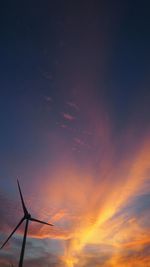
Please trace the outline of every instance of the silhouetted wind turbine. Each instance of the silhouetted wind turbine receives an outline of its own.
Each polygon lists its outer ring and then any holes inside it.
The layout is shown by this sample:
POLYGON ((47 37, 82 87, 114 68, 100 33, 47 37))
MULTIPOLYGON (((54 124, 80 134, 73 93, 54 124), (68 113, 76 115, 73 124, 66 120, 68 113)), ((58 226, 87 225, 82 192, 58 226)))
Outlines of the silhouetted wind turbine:
POLYGON ((20 196, 23 210, 24 214, 24 216, 23 217, 15 228, 6 240, 1 247, 1 249, 2 249, 11 237, 22 223, 24 221, 26 221, 24 233, 24 235, 23 239, 21 252, 20 256, 19 265, 17 266, 22 267, 23 265, 24 253, 25 249, 26 241, 28 226, 29 221, 32 221, 47 225, 52 226, 53 226, 53 225, 43 221, 36 219, 32 217, 31 216, 26 207, 24 201, 23 197, 19 183, 19 181, 17 180, 20 196))

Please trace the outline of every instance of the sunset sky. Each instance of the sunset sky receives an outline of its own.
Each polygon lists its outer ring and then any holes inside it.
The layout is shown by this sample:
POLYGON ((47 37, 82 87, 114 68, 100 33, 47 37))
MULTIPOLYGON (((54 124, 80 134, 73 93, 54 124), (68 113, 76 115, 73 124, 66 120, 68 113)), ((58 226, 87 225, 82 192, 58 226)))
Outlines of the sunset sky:
MULTIPOLYGON (((0 64, 1 71, 0 90, 0 247, 15 227, 23 215, 17 184, 17 178, 19 179, 26 205, 33 216, 53 224, 53 227, 38 224, 30 222, 23 267, 150 267, 150 51, 150 1, 109 0, 77 1, 73 0, 37 1, 30 1, 5 1, 1 7, 0 64)), ((0 252, 0 267, 18 266, 19 257, 21 248, 24 225, 22 225, 4 248, 0 252)))

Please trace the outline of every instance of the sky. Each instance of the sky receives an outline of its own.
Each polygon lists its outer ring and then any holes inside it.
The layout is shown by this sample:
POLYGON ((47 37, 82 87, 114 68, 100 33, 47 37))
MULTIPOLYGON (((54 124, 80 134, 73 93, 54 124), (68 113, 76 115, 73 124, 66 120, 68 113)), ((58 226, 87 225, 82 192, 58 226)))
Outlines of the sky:
MULTIPOLYGON (((2 3, 0 21, 1 28, 0 43, 0 129, 0 244, 2 244, 20 220, 23 214, 17 184, 17 178, 19 179, 26 205, 29 211, 35 217, 53 224, 53 227, 30 222, 24 260, 24 267, 55 267, 150 267, 150 104, 150 55, 149 51, 150 43, 150 30, 149 1, 127 0, 77 1, 73 0, 37 1, 6 1, 2 3)), ((0 252, 0 267, 18 266, 24 228, 23 224, 0 252)))

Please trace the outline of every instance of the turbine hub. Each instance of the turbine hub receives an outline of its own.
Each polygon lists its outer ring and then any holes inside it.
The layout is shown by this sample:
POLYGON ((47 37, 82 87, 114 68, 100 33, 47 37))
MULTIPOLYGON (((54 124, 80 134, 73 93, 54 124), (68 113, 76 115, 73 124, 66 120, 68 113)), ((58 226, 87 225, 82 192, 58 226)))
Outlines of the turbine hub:
POLYGON ((30 219, 31 217, 32 216, 28 213, 27 215, 26 213, 26 219, 30 219))

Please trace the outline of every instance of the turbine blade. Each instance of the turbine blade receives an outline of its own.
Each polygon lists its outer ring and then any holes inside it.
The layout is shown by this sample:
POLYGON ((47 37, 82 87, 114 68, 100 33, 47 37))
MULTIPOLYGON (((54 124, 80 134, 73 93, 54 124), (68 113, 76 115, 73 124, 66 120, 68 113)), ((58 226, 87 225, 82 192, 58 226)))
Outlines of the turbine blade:
POLYGON ((14 233, 24 220, 24 218, 21 219, 21 220, 12 232, 3 244, 0 248, 1 250, 5 245, 14 233))
POLYGON ((22 206, 24 213, 25 214, 29 213, 28 212, 24 202, 23 197, 20 186, 18 179, 17 178, 18 187, 20 195, 22 206))
POLYGON ((46 222, 39 220, 36 219, 31 217, 30 220, 36 222, 47 225, 52 226, 54 225, 52 224, 50 224, 46 222))

